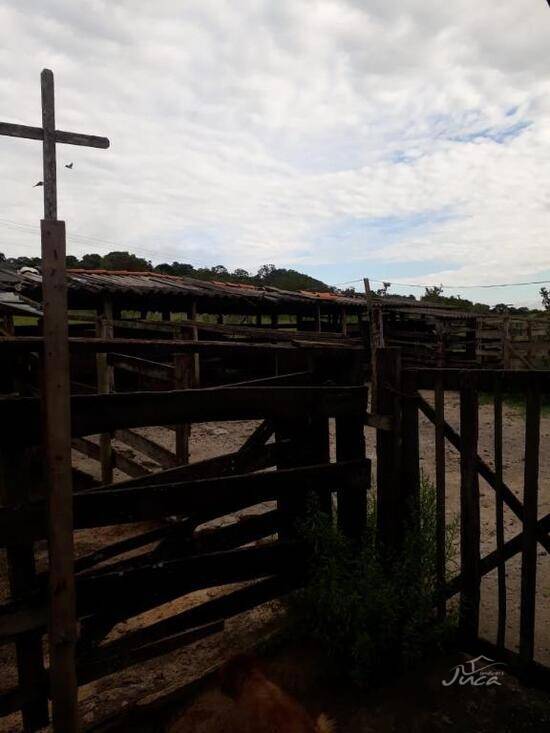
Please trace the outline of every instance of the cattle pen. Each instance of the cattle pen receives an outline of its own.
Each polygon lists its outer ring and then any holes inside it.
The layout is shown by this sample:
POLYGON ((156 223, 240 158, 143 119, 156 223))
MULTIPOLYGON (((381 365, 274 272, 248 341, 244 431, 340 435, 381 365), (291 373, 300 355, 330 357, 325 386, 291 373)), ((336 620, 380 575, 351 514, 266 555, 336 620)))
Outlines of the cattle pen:
MULTIPOLYGON (((57 733, 80 730, 79 694, 88 684, 218 635, 230 618, 290 593, 304 582, 304 558, 296 527, 311 493, 352 543, 364 534, 369 492, 376 493, 378 533, 388 551, 398 547, 417 504, 427 452, 432 456, 437 502, 438 589, 436 613, 444 617, 452 603, 458 604, 461 648, 503 660, 527 682, 549 686, 550 641, 537 642, 550 625, 545 597, 550 545, 549 472, 542 473, 541 440, 550 434, 542 409, 550 389, 550 371, 544 369, 550 349, 547 320, 494 317, 391 298, 303 292, 134 272, 66 271, 65 224, 57 219, 56 143, 108 149, 108 139, 55 129, 53 73, 42 71, 42 128, 0 122, 0 134, 42 141, 44 169, 41 272, 0 270, 0 544, 3 564, 0 609, 0 637, 3 666, 0 712, 15 730, 36 731, 51 724, 57 733), (197 425, 247 423, 246 437, 232 449, 192 461, 191 442, 197 425), (508 483, 505 426, 509 397, 522 400, 521 482, 508 483), (445 530, 450 486, 458 476, 460 563, 452 578, 445 575, 445 530), (482 592, 493 575, 496 616, 492 625, 483 621, 482 592), (491 450, 480 450, 482 398, 490 404, 491 450), (518 582, 508 583, 507 564, 520 561, 518 582), (449 415, 449 394, 458 402, 458 428, 449 415), (489 542, 481 513, 493 507, 489 542), (195 601, 183 610, 170 603, 193 597, 195 601), (149 612, 147 623, 133 627, 129 621, 149 612), (194 595, 201 590, 215 590, 213 596, 194 595), (168 615, 150 613, 168 607, 168 615)), ((150 711, 140 705, 97 730, 141 730, 148 715, 159 715, 159 705, 150 711)), ((183 693, 176 688, 159 700, 183 693)))
MULTIPOLYGON (((227 618, 287 593, 300 584, 303 569, 293 527, 311 490, 349 536, 358 537, 364 529, 366 500, 374 467, 379 527, 388 545, 399 542, 408 507, 418 496, 420 484, 419 415, 432 422, 441 552, 444 546, 446 441, 460 454, 460 571, 450 581, 443 576, 444 556, 440 556, 441 614, 452 597, 459 597, 461 637, 465 648, 489 651, 528 678, 548 684, 548 668, 535 659, 535 629, 537 546, 550 550, 550 515, 539 516, 538 458, 541 396, 550 391, 548 371, 410 365, 399 347, 377 346, 371 362, 368 310, 358 315, 355 332, 315 330, 317 302, 301 320, 276 329, 262 321, 228 323, 216 301, 217 318, 209 320, 190 302, 166 305, 156 299, 125 302, 95 291, 96 314, 91 300, 72 300, 69 286, 74 525, 75 538, 93 528, 119 527, 123 536, 76 556, 74 570, 78 635, 74 649, 78 686, 220 633, 227 618), (505 394, 526 394, 524 501, 503 479, 502 407, 505 394), (234 452, 191 463, 189 440, 192 425, 249 420, 256 427, 234 452), (109 640, 111 630, 128 619, 205 588, 236 585, 236 589, 109 640), (520 603, 518 650, 506 646, 506 562, 521 557, 521 584, 513 589, 515 603, 520 603), (498 617, 492 640, 479 637, 481 579, 497 571, 498 617), (495 493, 497 548, 482 557, 480 538, 480 478, 495 493), (494 455, 491 464, 478 454, 478 402, 480 393, 491 395, 494 412, 494 455), (460 431, 445 421, 445 392, 459 394, 460 431), (504 507, 521 524, 515 536, 504 540, 504 507), (146 432, 153 425, 172 440, 156 442, 146 432), (96 471, 82 468, 77 455, 98 466, 96 471), (368 396, 373 372, 376 394, 368 396), (131 526, 139 529, 125 537, 123 530, 131 526)), ((48 523, 41 455, 44 441, 40 394, 43 339, 37 326, 23 325, 2 338, 2 502, 0 530, 9 574, 10 592, 0 609, 0 634, 3 645, 14 645, 18 679, 0 694, 0 713, 11 716, 21 710, 25 730, 39 730, 49 720, 50 676, 43 638, 48 632, 48 571, 44 548, 56 521, 48 523)), ((335 305, 333 322, 342 317, 340 304, 335 305)))

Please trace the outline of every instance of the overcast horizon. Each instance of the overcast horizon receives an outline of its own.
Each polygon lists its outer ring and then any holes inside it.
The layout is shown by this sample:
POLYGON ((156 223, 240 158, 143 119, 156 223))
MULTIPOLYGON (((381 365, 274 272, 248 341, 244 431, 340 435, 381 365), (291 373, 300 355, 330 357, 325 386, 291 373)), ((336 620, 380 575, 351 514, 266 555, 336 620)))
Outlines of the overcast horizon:
MULTIPOLYGON (((176 260, 202 266, 242 267, 253 272, 264 263, 301 270, 332 285, 369 278, 403 283, 446 284, 445 292, 484 302, 540 306, 539 285, 490 290, 455 286, 550 279, 550 8, 545 0, 515 0, 498 6, 467 1, 405 0, 398 7, 384 0, 324 0, 140 2, 6 0, 0 8, 0 120, 40 126, 40 71, 44 66, 55 71, 57 128, 110 137, 109 151, 58 145, 59 216, 67 222, 69 254, 127 249, 156 263, 176 260)), ((0 137, 0 167, 3 205, 0 214, 0 251, 8 256, 39 255, 38 223, 42 215, 42 189, 32 187, 42 177, 39 142, 0 137)), ((394 286, 390 292, 421 294, 422 290, 394 286)))

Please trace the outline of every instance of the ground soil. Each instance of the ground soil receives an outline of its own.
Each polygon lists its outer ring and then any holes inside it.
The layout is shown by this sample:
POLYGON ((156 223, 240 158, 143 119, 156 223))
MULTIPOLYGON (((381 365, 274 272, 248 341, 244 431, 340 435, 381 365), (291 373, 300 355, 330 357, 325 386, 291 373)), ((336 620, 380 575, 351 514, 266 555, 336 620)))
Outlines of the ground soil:
MULTIPOLYGON (((278 604, 272 603, 228 621, 224 631, 186 648, 102 679, 81 688, 81 705, 85 723, 88 725, 145 697, 163 693, 169 685, 180 685, 199 676, 207 669, 243 649, 251 648, 259 638, 273 630, 280 612, 278 604)), ((239 447, 256 426, 257 422, 233 422, 193 426, 191 441, 191 460, 195 461, 233 451, 239 447)), ((505 480, 518 497, 522 499, 524 432, 522 410, 507 404, 504 409, 504 444, 505 480)), ((380 709, 382 718, 393 715, 391 690, 358 700, 334 703, 339 715, 349 721, 341 731, 397 730, 401 728, 384 727, 371 711, 380 709)), ((538 554, 538 581, 536 655, 539 661, 550 665, 550 557, 539 545, 538 554)), ((207 597, 213 597, 229 589, 212 589, 193 594, 130 620, 114 629, 109 638, 115 638, 129 629, 143 626, 191 606, 207 597)), ((519 612, 520 558, 516 557, 507 563, 508 602, 507 647, 517 649, 519 612)), ((145 525, 76 532, 76 551, 81 555, 124 536, 143 531, 145 525)), ((484 578, 482 586, 481 634, 490 640, 495 640, 497 607, 496 602, 496 571, 484 578)), ((541 422, 541 457, 539 517, 550 512, 550 455, 545 449, 550 433, 550 416, 544 415, 541 422)), ((481 480, 482 554, 495 550, 494 492, 481 480)), ((459 459, 455 450, 447 445, 447 518, 450 523, 457 516, 459 504, 459 459)), ((421 417, 421 464, 425 477, 434 477, 433 426, 421 417)), ((480 409, 480 455, 492 465, 492 406, 484 403, 480 409)), ((0 670, 2 674, 2 690, 16 683, 13 648, 0 646, 0 670)), ((458 398, 450 392, 446 398, 446 420, 459 429, 458 398)), ((160 428, 148 428, 142 432, 168 447, 173 447, 173 432, 160 428)), ((511 512, 505 509, 505 531, 507 540, 520 531, 520 524, 511 512)), ((452 720, 455 713, 450 710, 440 718, 447 727, 402 728, 406 730, 478 730, 473 727, 451 727, 444 716, 452 720)), ((75 464, 98 477, 98 464, 75 453, 75 464)), ((0 731, 14 732, 21 730, 18 716, 0 719, 0 731)), ((126 446, 117 447, 150 468, 154 465, 126 446)), ((8 596, 5 566, 0 577, 0 598, 8 596)), ((366 430, 368 454, 373 458, 374 438, 372 431, 366 430)), ((45 548, 39 548, 39 566, 45 567, 45 548)), ((472 721, 478 704, 475 698, 472 702, 472 721)), ((405 694, 407 683, 402 681, 399 694, 405 694)), ((457 720, 466 720, 460 717, 461 705, 457 705, 457 720)), ((310 693, 313 707, 317 692, 310 693)), ((127 478, 115 471, 115 479, 127 478)), ((479 730, 508 730, 486 727, 479 730)), ((408 717, 415 711, 413 703, 408 717)), ((324 699, 319 691, 319 701, 324 699)))

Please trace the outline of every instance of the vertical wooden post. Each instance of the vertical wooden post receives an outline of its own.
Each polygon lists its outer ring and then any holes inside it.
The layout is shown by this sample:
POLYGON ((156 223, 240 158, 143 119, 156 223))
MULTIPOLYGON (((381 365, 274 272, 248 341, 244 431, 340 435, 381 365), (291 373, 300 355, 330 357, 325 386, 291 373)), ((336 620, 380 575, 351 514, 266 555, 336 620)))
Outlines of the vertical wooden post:
POLYGON ((442 377, 437 377, 435 388, 435 440, 436 504, 436 572, 438 588, 438 602, 437 609, 439 618, 443 619, 446 615, 446 603, 443 591, 446 580, 446 464, 444 427, 445 419, 445 395, 442 377))
MULTIPOLYGON (((23 729, 25 733, 36 731, 48 725, 49 717, 46 673, 44 667, 42 644, 42 633, 38 631, 19 635, 16 640, 16 653, 19 687, 26 699, 22 707, 23 729)), ((21 451, 16 446, 10 447, 4 446, 0 452, 0 498, 5 506, 20 504, 30 498, 29 456, 25 450, 21 451)), ((33 542, 5 547, 11 596, 23 600, 38 591, 33 542)))
MULTIPOLYGON (((174 354, 174 363, 175 389, 190 389, 193 385, 194 377, 193 373, 194 367, 193 355, 189 354, 174 354)), ((189 446, 191 429, 190 423, 183 423, 175 426, 175 449, 176 457, 180 464, 189 464, 190 450, 189 446)))
MULTIPOLYGON (((277 420, 275 426, 275 437, 277 443, 288 442, 288 447, 285 451, 284 456, 280 458, 277 464, 277 468, 281 469, 307 465, 311 447, 311 419, 306 415, 294 420, 288 419, 277 420)), ((278 535, 280 539, 288 539, 296 536, 296 520, 303 515, 306 507, 307 498, 297 485, 296 490, 287 492, 284 497, 277 498, 277 505, 281 518, 278 535)))
POLYGON ((523 542, 522 551, 521 583, 520 644, 520 656, 522 664, 527 667, 533 660, 534 650, 537 561, 537 531, 538 497, 541 399, 539 386, 534 376, 528 387, 526 405, 525 438, 523 542))
MULTIPOLYGON (((77 731, 79 727, 75 662, 75 648, 77 635, 75 601, 71 439, 70 385, 68 336, 65 232, 64 221, 41 221, 42 256, 42 281, 44 316, 44 382, 43 399, 44 431, 48 486, 50 613, 49 644, 50 648, 50 687, 52 699, 54 731, 77 731)), ((45 150, 45 161, 55 157, 55 152, 45 150)))
POLYGON ((272 328, 276 329, 278 326, 278 314, 276 313, 272 313, 271 316, 271 328, 272 328))
POLYGON ((347 335, 347 312, 345 307, 343 306, 341 309, 341 330, 344 335, 347 335))
MULTIPOLYGON (((54 80, 52 71, 44 68, 41 74, 41 91, 43 134, 43 185, 44 207, 44 220, 53 221, 57 219, 57 197, 56 174, 56 142, 55 119, 54 80)), ((65 273, 65 260, 63 260, 63 269, 65 273)))
POLYGON ((401 531, 411 524, 411 520, 417 522, 420 503, 420 461, 419 438, 419 418, 418 395, 415 374, 410 373, 404 373, 401 386, 402 400, 402 417, 401 421, 402 437, 402 449, 401 453, 402 465, 400 488, 399 503, 401 518, 401 531))
MULTIPOLYGON (((105 433, 100 435, 100 446, 101 480, 104 485, 112 483, 113 479, 113 468, 112 437, 111 433, 105 433)), ((107 394, 111 393, 113 389, 114 373, 113 367, 108 364, 107 353, 99 353, 96 358, 97 368, 98 393, 103 394, 107 394)), ((106 339, 112 339, 114 334, 113 321, 113 307, 111 297, 107 295, 103 298, 102 311, 98 321, 98 337, 106 339)))
POLYGON ((262 316, 261 312, 260 312, 256 314, 256 326, 261 328, 262 324, 262 316))
MULTIPOLYGON (((358 480, 355 485, 337 493, 338 525, 345 535, 356 541, 360 540, 365 530, 367 514, 367 494, 369 486, 364 484, 362 480, 358 480)), ((336 457, 337 461, 364 459, 366 453, 364 432, 365 428, 364 415, 358 413, 351 415, 339 416, 335 418, 336 436, 336 457)), ((349 360, 346 369, 342 374, 342 383, 350 385, 360 385, 362 381, 360 358, 354 354, 349 360)))
POLYGON ((504 544, 504 514, 503 491, 503 446, 502 387, 501 379, 496 377, 494 387, 494 454, 496 485, 495 490, 495 517, 497 552, 499 556, 498 575, 498 611, 497 644, 500 648, 504 648, 506 631, 506 617, 507 613, 506 600, 506 575, 505 560, 503 552, 504 544))
POLYGON ((465 371, 462 377, 460 397, 460 425, 462 446, 460 459, 461 477, 460 495, 461 517, 461 565, 462 587, 459 614, 459 628, 463 639, 470 642, 478 638, 480 594, 480 519, 479 480, 477 467, 478 445, 478 398, 475 377, 465 371))
POLYGON ((322 331, 321 312, 321 308, 320 304, 317 304, 315 310, 315 324, 314 328, 316 332, 320 333, 322 331))
POLYGON ((400 408, 401 366, 401 353, 399 348, 377 349, 375 364, 377 379, 377 391, 375 399, 376 413, 392 417, 392 431, 377 430, 377 512, 378 536, 382 547, 390 554, 399 544, 398 532, 401 523, 398 516, 401 470, 401 412, 400 408))
POLYGON ((511 364, 510 341, 510 316, 506 315, 503 319, 502 334, 502 347, 503 369, 510 369, 511 364))
MULTIPOLYGON (((193 353, 193 364, 192 387, 197 388, 200 384, 200 358, 198 353, 193 353)), ((195 300, 193 300, 191 305, 190 314, 190 320, 197 321, 197 304, 195 300)), ((192 326, 192 337, 193 341, 198 341, 198 330, 197 326, 192 326)))

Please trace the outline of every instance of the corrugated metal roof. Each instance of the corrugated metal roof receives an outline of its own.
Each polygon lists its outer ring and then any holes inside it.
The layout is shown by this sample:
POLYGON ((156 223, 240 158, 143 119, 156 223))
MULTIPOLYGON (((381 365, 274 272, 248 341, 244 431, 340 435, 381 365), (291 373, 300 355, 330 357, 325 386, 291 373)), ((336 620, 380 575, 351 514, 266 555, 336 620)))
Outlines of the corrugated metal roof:
MULTIPOLYGON (((236 283, 217 281, 206 281, 154 272, 139 272, 73 269, 67 271, 69 292, 85 292, 91 295, 104 293, 114 295, 183 297, 232 300, 245 299, 252 304, 276 305, 295 304, 310 305, 319 301, 360 308, 365 306, 365 298, 355 298, 329 293, 317 293, 305 291, 290 291, 270 286, 261 287, 244 283, 236 283)), ((27 272, 22 277, 21 290, 31 292, 41 285, 41 274, 27 272)))
POLYGON ((24 300, 18 293, 7 291, 0 291, 0 312, 16 315, 27 315, 41 317, 43 312, 38 308, 24 300))

